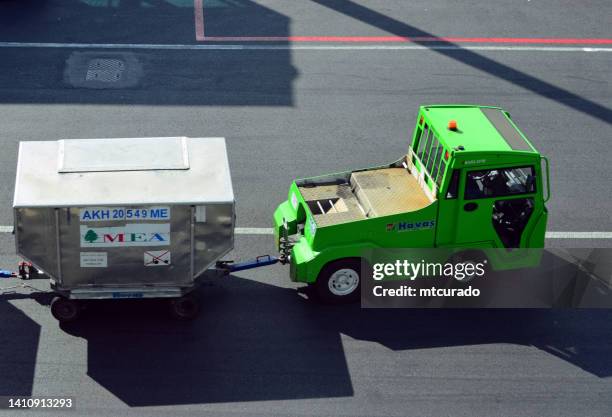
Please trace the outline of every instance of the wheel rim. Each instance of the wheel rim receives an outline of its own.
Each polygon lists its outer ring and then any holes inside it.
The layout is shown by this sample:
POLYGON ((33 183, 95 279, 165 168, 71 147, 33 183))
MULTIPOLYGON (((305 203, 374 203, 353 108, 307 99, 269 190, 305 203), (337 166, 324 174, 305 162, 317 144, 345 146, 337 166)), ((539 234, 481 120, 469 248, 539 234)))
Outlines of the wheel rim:
POLYGON ((359 284, 359 274, 353 269, 346 268, 335 271, 331 276, 328 282, 328 286, 331 293, 337 296, 345 296, 350 294, 355 291, 359 284))

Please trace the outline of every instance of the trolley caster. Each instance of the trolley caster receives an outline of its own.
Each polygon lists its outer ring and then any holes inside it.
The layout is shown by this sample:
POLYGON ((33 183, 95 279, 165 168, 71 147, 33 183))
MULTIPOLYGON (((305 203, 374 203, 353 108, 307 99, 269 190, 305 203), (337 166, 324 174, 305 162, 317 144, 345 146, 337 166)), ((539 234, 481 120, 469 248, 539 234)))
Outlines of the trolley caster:
POLYGON ((60 296, 53 297, 51 304, 51 313, 59 322, 64 323, 75 321, 79 317, 80 313, 80 307, 77 301, 68 299, 60 296))
POLYGON ((191 294, 187 294, 179 298, 174 298, 170 300, 170 310, 173 317, 178 320, 187 321, 195 319, 198 315, 200 308, 199 300, 195 296, 191 294))

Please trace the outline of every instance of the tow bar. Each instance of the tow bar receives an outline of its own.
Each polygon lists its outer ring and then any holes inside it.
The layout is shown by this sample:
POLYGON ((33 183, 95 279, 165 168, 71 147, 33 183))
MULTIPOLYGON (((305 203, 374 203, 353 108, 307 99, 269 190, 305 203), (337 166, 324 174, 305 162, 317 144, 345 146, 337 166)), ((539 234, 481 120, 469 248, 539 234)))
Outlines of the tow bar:
MULTIPOLYGON (((38 271, 30 262, 21 261, 23 262, 19 262, 18 271, 16 272, 4 270, 0 270, 0 278, 18 278, 21 280, 30 280, 36 275, 40 274, 42 272, 38 271)), ((29 284, 25 283, 21 283, 7 287, 0 287, 0 295, 11 294, 15 293, 16 289, 26 288, 34 291, 40 293, 48 293, 49 291, 39 289, 29 284)))
POLYGON ((220 261, 216 262, 216 268, 222 271, 226 275, 230 273, 245 270, 266 266, 276 264, 281 260, 279 258, 269 255, 263 255, 250 260, 245 261, 236 263, 232 260, 224 261, 220 261))
POLYGON ((32 263, 23 261, 18 263, 18 272, 9 271, 5 270, 0 270, 0 278, 19 278, 23 280, 27 280, 33 277, 33 275, 38 273, 35 267, 33 267, 32 263))

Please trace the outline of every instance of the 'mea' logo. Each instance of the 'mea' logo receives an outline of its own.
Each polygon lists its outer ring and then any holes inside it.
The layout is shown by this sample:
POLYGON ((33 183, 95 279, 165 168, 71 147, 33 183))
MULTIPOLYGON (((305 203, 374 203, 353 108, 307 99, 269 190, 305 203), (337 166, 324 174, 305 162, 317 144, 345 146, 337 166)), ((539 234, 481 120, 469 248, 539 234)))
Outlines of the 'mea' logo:
POLYGON ((165 246, 170 245, 170 224, 139 224, 128 224, 124 226, 114 227, 92 228, 82 224, 80 228, 81 247, 110 247, 133 246, 165 246))
POLYGON ((386 228, 387 232, 400 232, 413 231, 433 228, 435 225, 435 220, 431 219, 433 220, 417 221, 412 222, 406 221, 402 221, 395 223, 391 223, 387 224, 386 228))
POLYGON ((165 242, 169 239, 166 234, 156 233, 128 233, 130 234, 120 233, 113 234, 107 233, 100 237, 92 228, 84 235, 84 240, 90 243, 114 243, 137 242, 153 242, 151 241, 165 242))

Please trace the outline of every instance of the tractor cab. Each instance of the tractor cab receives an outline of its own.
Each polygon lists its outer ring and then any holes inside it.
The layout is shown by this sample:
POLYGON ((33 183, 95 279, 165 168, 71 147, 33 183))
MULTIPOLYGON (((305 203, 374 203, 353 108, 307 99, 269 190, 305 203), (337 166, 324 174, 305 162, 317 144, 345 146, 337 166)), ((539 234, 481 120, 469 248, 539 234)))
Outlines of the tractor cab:
POLYGON ((436 246, 487 246, 503 248, 534 247, 543 247, 546 216, 545 202, 549 196, 548 177, 542 175, 542 161, 547 170, 548 164, 512 121, 508 113, 499 108, 467 106, 428 106, 422 108, 408 154, 409 166, 428 193, 435 195, 439 205, 436 246))

